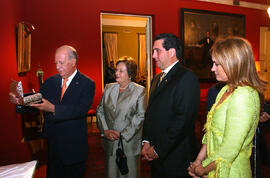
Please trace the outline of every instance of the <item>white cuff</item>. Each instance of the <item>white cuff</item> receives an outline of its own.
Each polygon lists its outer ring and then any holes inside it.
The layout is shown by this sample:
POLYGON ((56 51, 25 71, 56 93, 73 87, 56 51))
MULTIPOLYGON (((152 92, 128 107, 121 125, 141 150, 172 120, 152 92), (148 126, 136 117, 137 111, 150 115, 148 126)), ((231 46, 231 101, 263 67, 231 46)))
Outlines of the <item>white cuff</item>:
POLYGON ((144 143, 151 143, 149 141, 145 140, 142 141, 142 145, 143 147, 144 143))

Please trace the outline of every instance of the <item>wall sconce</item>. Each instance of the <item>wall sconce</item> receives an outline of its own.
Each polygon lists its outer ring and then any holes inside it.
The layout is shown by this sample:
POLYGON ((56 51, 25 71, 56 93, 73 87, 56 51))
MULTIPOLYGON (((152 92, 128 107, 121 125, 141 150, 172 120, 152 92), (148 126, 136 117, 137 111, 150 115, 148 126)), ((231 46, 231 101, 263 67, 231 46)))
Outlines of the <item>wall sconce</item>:
POLYGON ((27 22, 23 21, 19 23, 22 23, 25 27, 25 29, 27 33, 30 33, 34 31, 35 29, 35 27, 31 24, 27 22))
POLYGON ((269 6, 267 11, 269 16, 270 19, 270 8, 269 6))

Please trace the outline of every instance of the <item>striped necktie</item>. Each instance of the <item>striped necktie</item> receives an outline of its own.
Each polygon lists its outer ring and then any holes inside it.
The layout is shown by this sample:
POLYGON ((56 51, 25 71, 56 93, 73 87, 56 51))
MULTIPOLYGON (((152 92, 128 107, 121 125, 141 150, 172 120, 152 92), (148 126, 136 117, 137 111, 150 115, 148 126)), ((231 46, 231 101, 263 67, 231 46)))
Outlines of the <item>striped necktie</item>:
POLYGON ((159 85, 161 83, 163 79, 166 75, 165 71, 164 73, 163 71, 162 73, 159 80, 159 85))

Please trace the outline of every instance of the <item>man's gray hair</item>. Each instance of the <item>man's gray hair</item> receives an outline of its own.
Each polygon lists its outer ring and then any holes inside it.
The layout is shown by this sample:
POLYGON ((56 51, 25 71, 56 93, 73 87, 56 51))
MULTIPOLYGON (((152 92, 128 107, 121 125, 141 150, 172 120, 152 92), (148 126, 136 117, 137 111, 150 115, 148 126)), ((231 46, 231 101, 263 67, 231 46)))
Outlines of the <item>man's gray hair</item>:
POLYGON ((55 51, 61 50, 59 49, 63 49, 67 50, 68 56, 68 58, 69 60, 76 59, 76 64, 78 61, 78 55, 76 49, 73 47, 68 45, 64 45, 60 47, 55 51))

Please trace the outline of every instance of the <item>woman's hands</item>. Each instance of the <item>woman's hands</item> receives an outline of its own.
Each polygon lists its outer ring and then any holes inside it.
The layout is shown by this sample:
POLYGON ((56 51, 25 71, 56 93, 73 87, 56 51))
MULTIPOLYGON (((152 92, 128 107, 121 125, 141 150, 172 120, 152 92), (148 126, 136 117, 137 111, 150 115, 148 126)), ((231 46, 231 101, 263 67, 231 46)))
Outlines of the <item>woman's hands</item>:
POLYGON ((119 139, 120 137, 120 132, 113 130, 105 130, 104 133, 105 137, 109 140, 113 141, 119 139))
POLYGON ((205 176, 206 173, 204 168, 203 168, 200 160, 196 160, 193 162, 191 162, 189 167, 188 168, 188 174, 194 178, 206 177, 205 176))
POLYGON ((202 164, 199 165, 195 167, 195 172, 196 176, 203 177, 206 175, 206 172, 203 166, 202 165, 202 164))
POLYGON ((205 158, 206 156, 206 151, 207 149, 206 144, 203 144, 199 153, 195 161, 190 163, 190 167, 189 165, 188 170, 189 175, 193 177, 193 178, 206 177, 203 175, 206 175, 208 173, 205 168, 202 167, 202 162, 205 158))
POLYGON ((188 168, 188 174, 194 178, 199 178, 199 176, 197 176, 195 170, 197 166, 201 165, 201 161, 197 160, 193 161, 195 162, 191 162, 189 167, 188 168))

